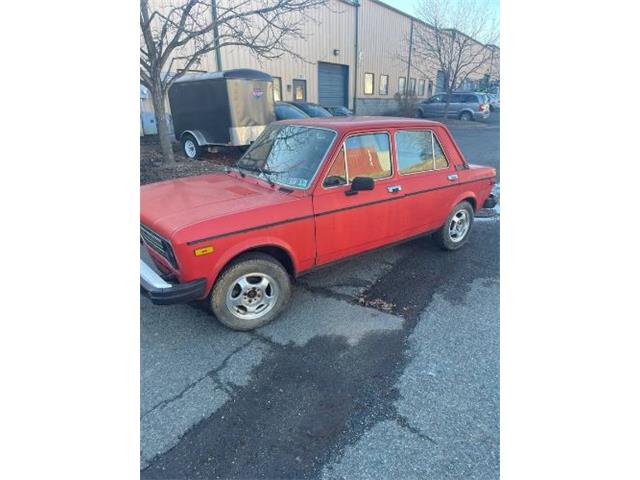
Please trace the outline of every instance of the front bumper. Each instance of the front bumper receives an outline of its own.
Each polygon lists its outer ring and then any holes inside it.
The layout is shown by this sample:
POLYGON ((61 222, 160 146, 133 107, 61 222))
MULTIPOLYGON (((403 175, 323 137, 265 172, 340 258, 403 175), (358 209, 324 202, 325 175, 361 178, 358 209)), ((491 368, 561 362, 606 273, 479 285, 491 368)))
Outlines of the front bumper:
POLYGON ((476 112, 474 112, 474 119, 477 120, 483 120, 489 118, 490 114, 490 110, 488 108, 486 111, 476 112))
POLYGON ((186 303, 201 298, 205 296, 206 283, 206 279, 203 278, 184 283, 177 283, 173 284, 166 281, 141 258, 140 261, 140 284, 142 288, 154 304, 165 305, 179 303, 186 303))

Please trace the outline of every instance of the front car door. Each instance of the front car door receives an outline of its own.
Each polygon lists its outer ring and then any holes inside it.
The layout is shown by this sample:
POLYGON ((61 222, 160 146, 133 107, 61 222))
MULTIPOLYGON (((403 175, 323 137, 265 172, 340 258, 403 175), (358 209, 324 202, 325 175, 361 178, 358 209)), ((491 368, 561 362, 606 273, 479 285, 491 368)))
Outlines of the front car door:
POLYGON ((445 102, 445 94, 439 94, 432 97, 426 102, 425 106, 424 111, 427 116, 443 116, 444 112, 445 102))
POLYGON ((316 263, 319 265, 375 248, 401 238, 405 225, 405 219, 397 213, 398 204, 404 194, 397 181, 397 177, 393 164, 390 133, 385 130, 354 134, 346 136, 328 171, 316 187, 313 200, 316 225, 316 246, 317 254, 316 263), (354 177, 369 177, 374 179, 374 189, 370 191, 360 191, 355 194, 348 194, 354 177))

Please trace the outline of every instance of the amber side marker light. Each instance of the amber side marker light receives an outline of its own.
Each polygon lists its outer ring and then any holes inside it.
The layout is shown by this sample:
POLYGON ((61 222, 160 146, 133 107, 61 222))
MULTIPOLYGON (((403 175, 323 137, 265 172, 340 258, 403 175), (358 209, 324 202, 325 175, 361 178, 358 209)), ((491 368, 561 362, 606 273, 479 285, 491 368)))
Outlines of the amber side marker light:
POLYGON ((195 257, 196 256, 200 256, 208 254, 213 253, 214 249, 213 246, 205 246, 207 247, 202 247, 194 250, 195 257))

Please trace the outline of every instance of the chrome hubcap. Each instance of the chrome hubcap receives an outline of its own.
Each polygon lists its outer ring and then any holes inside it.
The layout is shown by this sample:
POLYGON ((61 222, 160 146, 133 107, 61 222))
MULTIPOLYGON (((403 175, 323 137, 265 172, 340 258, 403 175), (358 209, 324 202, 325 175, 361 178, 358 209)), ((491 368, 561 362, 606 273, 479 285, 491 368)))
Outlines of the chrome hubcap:
POLYGON ((468 212, 465 210, 460 210, 455 213, 451 220, 449 227, 449 235, 452 242, 457 243, 463 240, 467 233, 469 229, 470 225, 470 218, 468 212))
POLYGON ((234 316, 241 319, 250 320, 258 319, 265 315, 275 306, 278 296, 278 288, 276 282, 268 275, 261 273, 250 273, 239 278, 232 284, 227 293, 226 300, 227 307, 234 316))
POLYGON ((195 157, 196 153, 196 147, 193 141, 192 140, 189 140, 185 141, 185 152, 187 156, 191 158, 195 157))

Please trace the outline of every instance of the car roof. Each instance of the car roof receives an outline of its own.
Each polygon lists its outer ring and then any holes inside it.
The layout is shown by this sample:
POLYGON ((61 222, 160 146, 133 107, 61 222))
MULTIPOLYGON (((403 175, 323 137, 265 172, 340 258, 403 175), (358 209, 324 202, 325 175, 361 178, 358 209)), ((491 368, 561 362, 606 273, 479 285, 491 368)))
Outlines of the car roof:
POLYGON ((290 124, 302 126, 330 128, 342 133, 354 130, 382 128, 421 128, 433 126, 442 126, 442 123, 434 121, 414 118, 402 117, 368 116, 351 116, 349 117, 313 117, 302 119, 296 119, 284 120, 277 122, 283 124, 290 124))

